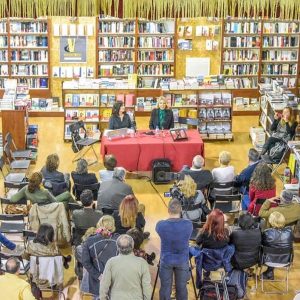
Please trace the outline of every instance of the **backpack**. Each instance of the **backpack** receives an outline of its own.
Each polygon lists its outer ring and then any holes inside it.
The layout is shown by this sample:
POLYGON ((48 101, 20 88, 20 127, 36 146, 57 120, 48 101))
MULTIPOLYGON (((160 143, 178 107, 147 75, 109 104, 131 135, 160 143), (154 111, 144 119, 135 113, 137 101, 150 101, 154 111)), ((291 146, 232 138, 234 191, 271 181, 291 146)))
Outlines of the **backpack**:
POLYGON ((224 280, 222 284, 221 282, 216 282, 208 280, 204 280, 202 286, 200 290, 200 300, 236 300, 238 299, 237 295, 237 291, 236 287, 231 285, 227 285, 225 281, 224 280))
POLYGON ((243 299, 246 293, 246 292, 248 277, 247 273, 242 270, 238 270, 234 269, 229 273, 227 280, 228 285, 236 286, 238 299, 243 299))
POLYGON ((275 163, 279 163, 281 159, 284 154, 286 147, 285 143, 281 142, 278 142, 274 145, 275 146, 271 148, 269 152, 269 158, 275 163))

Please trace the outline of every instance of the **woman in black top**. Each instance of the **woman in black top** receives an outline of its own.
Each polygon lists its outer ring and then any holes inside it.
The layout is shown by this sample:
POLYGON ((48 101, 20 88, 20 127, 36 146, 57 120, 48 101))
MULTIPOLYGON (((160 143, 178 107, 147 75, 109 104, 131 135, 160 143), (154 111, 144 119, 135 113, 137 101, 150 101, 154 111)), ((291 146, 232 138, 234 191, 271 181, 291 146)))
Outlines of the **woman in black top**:
POLYGON ((132 121, 131 121, 130 117, 126 112, 123 102, 119 101, 113 105, 112 112, 112 114, 109 120, 109 129, 115 130, 116 129, 127 128, 131 128, 134 126, 132 121))
POLYGON ((174 119, 173 112, 171 109, 167 109, 167 105, 166 98, 162 96, 158 98, 158 108, 152 110, 152 111, 149 124, 149 128, 152 130, 157 128, 162 129, 169 129, 174 127, 174 119))

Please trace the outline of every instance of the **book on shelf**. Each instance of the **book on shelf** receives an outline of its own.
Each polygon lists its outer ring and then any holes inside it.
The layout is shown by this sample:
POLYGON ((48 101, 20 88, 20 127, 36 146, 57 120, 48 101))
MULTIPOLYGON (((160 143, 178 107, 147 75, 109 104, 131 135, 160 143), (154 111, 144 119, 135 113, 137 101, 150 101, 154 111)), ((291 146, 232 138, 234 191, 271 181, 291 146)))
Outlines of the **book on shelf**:
POLYGON ((272 47, 280 47, 278 48, 287 47, 298 47, 299 43, 299 37, 297 36, 265 36, 264 35, 262 44, 263 48, 272 47))
POLYGON ((174 122, 178 122, 179 118, 179 109, 177 108, 172 108, 173 115, 174 119, 174 122))
POLYGON ((112 109, 110 108, 104 108, 106 109, 102 109, 100 115, 100 121, 105 122, 109 121, 109 119, 112 114, 112 109))
POLYGON ((263 50, 262 53, 262 60, 273 61, 290 61, 297 60, 298 55, 298 51, 294 50, 263 50))
POLYGON ((223 60, 224 62, 229 61, 258 61, 259 59, 259 50, 257 49, 253 50, 249 49, 245 50, 225 50, 223 53, 223 60))
POLYGON ((48 47, 48 38, 49 37, 45 36, 27 35, 25 36, 10 36, 10 46, 13 47, 48 47))
POLYGON ((259 48, 261 43, 261 40, 259 36, 252 36, 238 37, 232 36, 230 37, 224 37, 224 43, 223 47, 228 48, 259 48))
POLYGON ((138 75, 144 76, 147 75, 164 76, 168 75, 169 76, 174 76, 174 66, 170 64, 143 64, 145 63, 138 65, 138 75))
POLYGON ((133 106, 134 104, 134 99, 135 95, 133 94, 126 94, 125 97, 125 106, 128 107, 133 106))
POLYGON ((247 63, 243 64, 230 64, 230 65, 225 63, 224 66, 224 74, 227 75, 234 75, 232 76, 241 75, 257 75, 258 73, 258 68, 259 70, 258 64, 251 64, 247 63))
POLYGON ((115 47, 122 48, 134 48, 135 46, 135 37, 129 36, 116 36, 118 37, 112 36, 100 36, 99 39, 98 47, 101 48, 117 48, 115 47))
POLYGON ((90 122, 97 121, 99 121, 99 111, 95 109, 88 109, 90 110, 84 109, 71 109, 67 108, 65 114, 65 120, 68 121, 74 121, 74 120, 90 122))
POLYGON ((134 73, 134 65, 128 64, 124 64, 120 65, 100 65, 99 68, 99 75, 102 76, 121 76, 130 74, 134 73))
POLYGON ((33 21, 35 22, 27 21, 16 21, 10 20, 10 32, 13 33, 47 33, 48 31, 48 25, 47 20, 39 21, 33 21))
POLYGON ((130 33, 134 34, 135 32, 135 20, 130 21, 124 20, 113 21, 109 21, 101 19, 99 19, 99 33, 124 33, 130 33))
POLYGON ((276 33, 281 34, 279 33, 286 34, 299 33, 299 23, 297 22, 264 22, 263 25, 263 33, 276 33))
POLYGON ((238 21, 225 21, 225 33, 248 34, 260 34, 261 30, 261 25, 260 21, 250 21, 248 22, 244 21, 240 21, 236 20, 238 21))
POLYGON ((174 51, 172 50, 139 50, 138 53, 138 60, 141 61, 150 61, 148 62, 157 61, 174 61, 174 51))
POLYGON ((165 34, 174 34, 175 30, 175 21, 173 20, 166 20, 162 21, 154 22, 149 21, 143 22, 145 21, 139 21, 138 24, 138 31, 139 33, 156 34, 162 33, 165 34))
POLYGON ((132 50, 127 50, 119 49, 117 50, 99 50, 98 52, 99 62, 126 62, 134 62, 134 51, 132 50))
POLYGON ((113 94, 108 94, 108 106, 112 107, 116 101, 116 96, 113 94))
POLYGON ((138 37, 138 48, 173 48, 174 44, 174 37, 138 37))

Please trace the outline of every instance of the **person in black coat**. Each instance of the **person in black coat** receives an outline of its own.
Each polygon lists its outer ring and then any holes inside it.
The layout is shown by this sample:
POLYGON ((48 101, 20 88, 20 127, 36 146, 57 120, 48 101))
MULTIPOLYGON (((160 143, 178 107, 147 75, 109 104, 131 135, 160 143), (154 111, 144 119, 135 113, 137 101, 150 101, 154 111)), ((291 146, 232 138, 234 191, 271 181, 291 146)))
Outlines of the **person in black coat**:
POLYGON ((135 127, 134 122, 131 121, 130 117, 126 112, 125 106, 124 106, 123 102, 119 101, 115 102, 112 109, 112 114, 109 120, 109 129, 113 130, 117 129, 126 128, 131 128, 135 127))
POLYGON ((153 130, 157 128, 157 127, 162 130, 165 129, 170 129, 174 127, 174 119, 173 112, 171 109, 167 109, 167 105, 165 97, 162 96, 158 98, 158 108, 152 110, 149 125, 150 130, 153 130))
MULTIPOLYGON (((96 177, 95 173, 88 173, 88 164, 86 160, 85 159, 81 159, 77 161, 77 164, 76 171, 71 172, 71 176, 74 184, 73 187, 73 193, 76 197, 78 200, 80 197, 81 192, 77 190, 76 189, 75 184, 86 185, 91 185, 97 183, 98 181, 96 177)), ((94 192, 93 190, 94 198, 95 199, 97 199, 97 195, 98 191, 96 189, 94 192)))
POLYGON ((230 243, 235 246, 235 252, 231 260, 232 264, 235 269, 243 270, 251 267, 257 264, 259 259, 259 254, 261 243, 261 232, 259 228, 255 228, 255 223, 253 218, 250 213, 245 213, 240 216, 238 222, 240 227, 232 231, 230 238, 230 243))

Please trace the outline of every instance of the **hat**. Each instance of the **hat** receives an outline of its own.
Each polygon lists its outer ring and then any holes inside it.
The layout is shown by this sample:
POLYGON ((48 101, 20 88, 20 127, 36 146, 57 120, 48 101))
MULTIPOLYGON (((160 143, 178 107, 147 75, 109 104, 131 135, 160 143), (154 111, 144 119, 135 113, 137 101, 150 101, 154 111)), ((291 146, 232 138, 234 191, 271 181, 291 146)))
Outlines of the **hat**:
POLYGON ((282 202, 288 204, 292 203, 293 197, 294 197, 293 193, 289 192, 291 191, 283 190, 281 193, 282 202))

